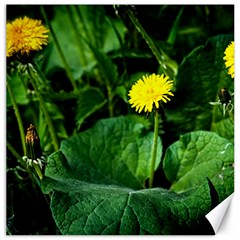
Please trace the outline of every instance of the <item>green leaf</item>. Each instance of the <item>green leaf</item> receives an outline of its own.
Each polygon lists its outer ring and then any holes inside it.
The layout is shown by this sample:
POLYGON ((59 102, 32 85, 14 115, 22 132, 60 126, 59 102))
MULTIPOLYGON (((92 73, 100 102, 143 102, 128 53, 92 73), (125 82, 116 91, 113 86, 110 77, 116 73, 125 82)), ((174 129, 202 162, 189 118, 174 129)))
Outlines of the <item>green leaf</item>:
MULTIPOLYGON (((115 184, 129 187, 137 189, 144 187, 144 182, 150 175, 150 162, 152 149, 153 133, 149 133, 147 134, 143 132, 143 124, 137 123, 134 121, 124 117, 118 117, 109 119, 101 120, 92 128, 75 136, 63 141, 60 148, 61 152, 57 152, 53 155, 49 157, 49 162, 46 168, 46 174, 54 168, 61 169, 64 161, 69 167, 69 171, 74 177, 77 174, 79 180, 92 183, 107 184, 115 184)), ((162 153, 162 147, 161 140, 159 137, 157 159, 155 169, 159 166, 162 153)), ((63 174, 60 178, 65 178, 65 175, 63 174)))
MULTIPOLYGON (((177 130, 177 135, 196 130, 209 130, 211 129, 216 132, 229 139, 233 139, 233 131, 220 131, 224 128, 228 128, 229 122, 225 121, 223 115, 221 119, 223 121, 220 125, 215 123, 219 121, 214 115, 218 106, 213 106, 208 103, 211 102, 218 101, 218 89, 225 87, 232 92, 233 90, 233 81, 227 74, 223 58, 225 49, 232 39, 232 36, 226 35, 219 35, 221 36, 212 37, 207 41, 205 46, 200 46, 193 50, 189 55, 185 57, 179 68, 176 83, 176 92, 174 93, 174 97, 166 109, 167 119, 169 123, 169 129, 177 130)), ((171 132, 168 134, 173 135, 171 132)))
POLYGON ((97 65, 99 69, 100 73, 100 78, 104 80, 105 84, 112 87, 112 85, 116 83, 118 75, 117 67, 113 62, 111 58, 105 53, 101 50, 93 45, 90 41, 83 38, 86 43, 92 52, 97 62, 97 65))
MULTIPOLYGON (((42 184, 42 188, 45 193, 52 192, 51 203, 51 209, 56 223, 62 234, 121 234, 125 235, 148 234, 194 234, 213 233, 211 228, 204 216, 215 206, 212 197, 212 191, 205 176, 201 179, 201 183, 187 191, 179 194, 161 188, 136 190, 144 187, 144 180, 149 177, 149 162, 153 137, 152 133, 146 134, 142 124, 131 120, 127 117, 119 117, 99 121, 94 127, 71 138, 63 141, 60 150, 49 156, 45 171, 45 175, 42 184)), ((216 188, 220 191, 229 190, 225 183, 212 179, 219 184, 216 188)), ((158 161, 155 167, 155 170, 159 164, 162 148, 159 141, 158 161)), ((230 145, 229 145, 225 150, 228 157, 230 145)), ((207 145, 209 138, 203 143, 207 145)), ((229 176, 228 172, 222 176, 229 176)), ((214 142, 219 145, 213 137, 214 142)))
MULTIPOLYGON (((24 105, 28 104, 29 102, 29 100, 27 96, 27 89, 24 85, 23 83, 25 80, 23 74, 22 77, 23 78, 21 81, 21 77, 20 74, 16 73, 16 74, 11 75, 10 79, 8 80, 8 84, 10 85, 13 92, 13 94, 17 103, 17 104, 24 105)), ((12 106, 11 98, 10 97, 8 91, 6 93, 7 98, 6 102, 8 107, 11 106, 12 106)))
POLYGON ((77 180, 69 179, 68 183, 54 181, 44 178, 43 185, 50 185, 54 190, 52 195, 51 206, 53 216, 58 227, 62 234, 87 235, 114 235, 119 234, 123 235, 152 234, 213 234, 210 225, 204 217, 211 209, 211 199, 209 187, 207 181, 199 188, 183 194, 178 194, 159 188, 141 190, 137 191, 130 189, 116 186, 89 184, 84 184, 77 180))
POLYGON ((174 44, 176 40, 177 34, 178 36, 179 27, 183 11, 184 7, 183 6, 180 10, 172 27, 169 35, 167 41, 168 43, 174 45, 174 44))
POLYGON ((117 87, 116 88, 114 92, 114 93, 124 100, 125 103, 128 103, 127 93, 128 95, 126 87, 122 85, 117 87))
POLYGON ((219 136, 215 133, 204 131, 196 131, 184 135, 180 137, 180 140, 171 145, 167 150, 163 162, 164 171, 168 179, 171 183, 171 189, 176 192, 182 192, 201 185, 207 177, 211 180, 214 178, 213 185, 220 185, 231 188, 223 195, 219 192, 221 200, 225 198, 230 195, 228 194, 233 192, 233 188, 229 187, 233 185, 233 175, 232 179, 225 182, 224 177, 217 182, 216 176, 223 175, 222 171, 233 164, 234 160, 234 156, 233 151, 234 151, 233 144, 226 139, 219 136))
POLYGON ((89 87, 81 91, 81 95, 78 99, 78 102, 76 114, 76 123, 78 127, 79 130, 81 126, 81 125, 84 121, 84 120, 103 106, 106 102, 107 101, 101 91, 97 88, 89 88, 89 87))
MULTIPOLYGON (((75 36, 75 30, 71 23, 66 6, 54 6, 52 9, 53 13, 53 17, 50 21, 57 39, 59 43, 62 50, 64 49, 64 55, 66 59, 69 64, 74 77, 77 78, 82 75, 83 70, 82 65, 83 64, 79 56, 81 54, 79 51, 77 40, 75 36)), ((48 55, 44 59, 43 65, 45 72, 50 72, 54 69, 60 69, 65 67, 56 48, 51 38, 50 39, 46 54, 48 55)))
MULTIPOLYGON (((125 117, 128 118, 131 120, 137 122, 135 123, 139 123, 143 125, 145 129, 149 130, 152 125, 152 121, 153 123, 154 119, 149 120, 151 119, 149 118, 151 117, 147 118, 141 115, 137 114, 129 114, 125 117)), ((161 119, 158 120, 161 121, 161 119)))
MULTIPOLYGON (((120 22, 119 19, 113 19, 109 17, 108 18, 109 24, 108 28, 106 25, 106 34, 105 36, 101 36, 105 38, 104 42, 104 46, 103 49, 105 53, 107 53, 111 51, 118 50, 120 47, 120 40, 121 42, 124 38, 124 36, 127 31, 127 30, 121 20, 120 22)), ((107 21, 106 22, 107 24, 107 21)))
MULTIPOLYGON (((106 20, 105 17, 105 11, 103 6, 80 5, 78 6, 59 6, 61 5, 52 7, 54 16, 50 21, 61 47, 64 51, 64 55, 70 67, 75 79, 81 77, 84 72, 92 72, 92 71, 96 64, 96 60, 93 56, 89 47, 82 38, 86 39, 97 49, 101 49, 105 53, 119 49, 120 45, 114 31, 106 20)), ((58 68, 65 68, 52 41, 50 41, 48 48, 48 55, 44 64, 46 73, 53 69, 58 68)), ((126 30, 124 26, 119 19, 111 19, 111 20, 122 38, 125 34, 126 30)))
POLYGON ((224 167, 211 179, 211 180, 215 188, 218 193, 218 198, 219 203, 223 201, 226 197, 231 195, 233 193, 234 189, 234 170, 233 165, 228 166, 224 167))

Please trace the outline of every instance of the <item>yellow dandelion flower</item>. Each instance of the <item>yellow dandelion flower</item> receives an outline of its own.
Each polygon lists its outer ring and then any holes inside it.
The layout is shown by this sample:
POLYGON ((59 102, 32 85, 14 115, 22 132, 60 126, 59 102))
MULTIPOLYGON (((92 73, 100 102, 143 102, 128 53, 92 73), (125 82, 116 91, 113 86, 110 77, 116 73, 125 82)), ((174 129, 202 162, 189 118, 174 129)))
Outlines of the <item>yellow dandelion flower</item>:
POLYGON ((130 96, 130 98, 129 102, 132 106, 131 105, 132 108, 136 107, 136 111, 140 112, 144 109, 145 112, 152 112, 153 107, 153 103, 158 110, 159 106, 159 101, 161 101, 165 102, 170 101, 169 97, 166 95, 175 96, 170 91, 173 85, 173 81, 171 80, 167 80, 170 78, 167 76, 165 77, 163 73, 160 77, 160 75, 153 74, 148 76, 143 76, 143 80, 139 79, 132 87, 132 88, 129 92, 128 96, 130 96))
POLYGON ((24 18, 18 18, 11 22, 7 23, 6 32, 6 37, 7 41, 6 46, 6 56, 9 57, 14 56, 12 55, 19 54, 23 55, 25 54, 29 55, 31 51, 37 51, 42 49, 42 45, 47 45, 48 41, 48 37, 47 32, 48 34, 49 30, 43 26, 41 20, 37 20, 31 19, 25 16, 24 18))
POLYGON ((225 60, 225 64, 226 68, 230 68, 228 70, 228 74, 231 75, 231 78, 234 78, 234 41, 232 41, 228 46, 225 51, 224 54, 226 55, 222 58, 225 60))

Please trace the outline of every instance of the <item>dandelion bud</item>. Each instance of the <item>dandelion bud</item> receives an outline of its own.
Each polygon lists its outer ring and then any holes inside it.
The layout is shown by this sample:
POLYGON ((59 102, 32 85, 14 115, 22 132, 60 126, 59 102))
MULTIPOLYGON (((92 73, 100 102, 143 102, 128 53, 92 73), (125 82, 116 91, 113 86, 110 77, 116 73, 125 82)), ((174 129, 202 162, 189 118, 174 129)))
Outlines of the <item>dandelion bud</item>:
POLYGON ((30 124, 30 127, 28 128, 27 129, 26 137, 25 138, 27 150, 27 157, 31 159, 36 159, 41 157, 42 156, 42 152, 40 144, 40 140, 35 127, 33 124, 30 124))
POLYGON ((35 127, 33 124, 32 125, 31 123, 29 128, 27 128, 27 131, 25 139, 27 151, 27 156, 24 156, 23 159, 24 160, 27 162, 27 166, 30 166, 34 168, 36 172, 40 179, 42 179, 43 175, 42 172, 45 162, 45 158, 42 154, 42 152, 40 144, 40 140, 35 127))

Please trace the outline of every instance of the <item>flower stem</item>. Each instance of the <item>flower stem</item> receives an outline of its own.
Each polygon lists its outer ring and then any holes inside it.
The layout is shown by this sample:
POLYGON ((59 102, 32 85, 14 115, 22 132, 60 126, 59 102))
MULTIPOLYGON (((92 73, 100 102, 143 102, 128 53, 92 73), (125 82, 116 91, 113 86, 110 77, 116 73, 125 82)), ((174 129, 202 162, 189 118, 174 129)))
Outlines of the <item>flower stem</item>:
POLYGON ((10 97, 12 102, 15 114, 17 120, 20 133, 20 136, 23 150, 23 154, 26 155, 25 137, 24 129, 20 113, 17 105, 16 100, 15 98, 11 87, 10 84, 7 83, 7 87, 9 94, 10 97))
POLYGON ((49 128, 49 130, 53 143, 54 148, 56 152, 58 149, 58 141, 57 137, 52 120, 51 119, 49 112, 46 105, 38 88, 35 78, 36 77, 35 74, 33 67, 31 64, 28 64, 28 71, 31 81, 32 84, 35 92, 36 92, 37 97, 39 101, 40 107, 42 108, 43 114, 44 112, 46 122, 49 128))
POLYGON ((157 155, 158 139, 158 112, 156 109, 155 113, 154 124, 154 137, 153 144, 152 155, 151 162, 150 175, 149 184, 149 188, 152 188, 153 184, 154 176, 154 171, 156 160, 157 155))

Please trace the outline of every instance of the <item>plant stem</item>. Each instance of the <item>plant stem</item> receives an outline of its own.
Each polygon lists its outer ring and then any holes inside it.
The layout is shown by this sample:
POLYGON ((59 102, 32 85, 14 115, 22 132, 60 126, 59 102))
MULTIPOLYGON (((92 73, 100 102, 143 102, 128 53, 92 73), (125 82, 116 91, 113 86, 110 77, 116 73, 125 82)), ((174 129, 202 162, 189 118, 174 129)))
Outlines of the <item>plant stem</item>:
POLYGON ((47 17, 47 16, 43 7, 41 6, 42 13, 51 32, 52 38, 61 59, 67 73, 69 79, 71 83, 74 90, 77 91, 77 86, 75 82, 69 66, 62 50, 60 46, 59 42, 57 38, 50 22, 47 17))
POLYGON ((154 125, 154 136, 152 152, 151 165, 150 171, 149 188, 152 188, 153 184, 154 176, 154 171, 156 160, 157 155, 158 139, 158 113, 157 108, 155 112, 154 125))
POLYGON ((47 108, 45 101, 44 101, 40 92, 38 89, 38 87, 35 78, 36 77, 34 72, 33 66, 30 64, 28 64, 28 68, 27 68, 31 81, 32 84, 35 92, 36 92, 37 97, 39 101, 40 106, 45 116, 45 119, 47 124, 49 128, 49 130, 53 143, 53 145, 56 152, 58 149, 58 141, 57 136, 55 131, 54 126, 47 108))
POLYGON ((11 87, 10 84, 7 83, 7 88, 12 102, 15 114, 17 120, 20 133, 20 136, 23 150, 23 154, 26 155, 26 149, 25 140, 25 136, 24 129, 21 117, 16 101, 16 99, 15 98, 11 87))

